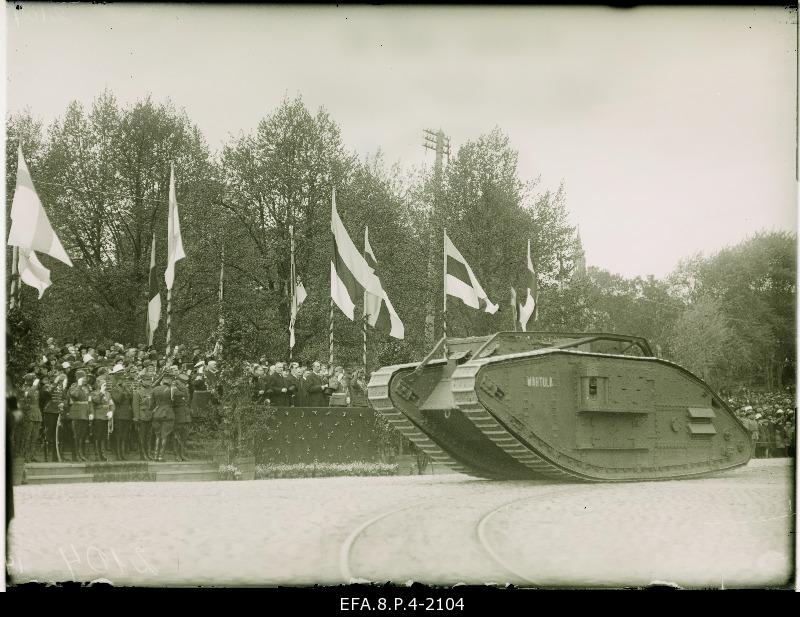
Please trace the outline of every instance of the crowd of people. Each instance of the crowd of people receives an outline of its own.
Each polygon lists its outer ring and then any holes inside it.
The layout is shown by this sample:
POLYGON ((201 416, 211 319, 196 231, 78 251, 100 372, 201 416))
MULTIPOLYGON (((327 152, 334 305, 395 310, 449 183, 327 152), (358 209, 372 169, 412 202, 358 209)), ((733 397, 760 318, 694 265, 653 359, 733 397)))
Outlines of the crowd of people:
POLYGON ((265 403, 278 407, 306 407, 366 405, 366 377, 362 368, 347 372, 342 366, 329 366, 318 361, 313 362, 310 366, 302 365, 298 362, 277 362, 272 364, 264 357, 259 362, 247 364, 247 371, 251 378, 252 398, 256 403, 265 403))
MULTIPOLYGON (((106 346, 69 342, 59 346, 51 337, 16 389, 21 422, 14 432, 14 451, 28 462, 38 462, 40 452, 44 461, 62 461, 69 449, 72 462, 107 461, 109 453, 121 462, 137 452, 140 460, 164 461, 168 446, 177 461, 188 460, 187 445, 192 422, 215 424, 218 420, 217 409, 223 390, 216 352, 204 353, 198 347, 190 352, 182 345, 175 346, 169 354, 162 354, 144 344, 128 347, 118 343, 106 346)), ((297 362, 269 362, 263 357, 259 362, 246 363, 245 368, 254 403, 278 407, 309 407, 366 405, 366 380, 363 370, 345 371, 342 366, 330 367, 319 362, 302 365, 297 362)))
POLYGON ((758 392, 741 388, 725 397, 728 404, 750 432, 753 445, 753 456, 765 457, 776 456, 794 456, 796 420, 796 406, 794 394, 789 390, 782 392, 758 392))

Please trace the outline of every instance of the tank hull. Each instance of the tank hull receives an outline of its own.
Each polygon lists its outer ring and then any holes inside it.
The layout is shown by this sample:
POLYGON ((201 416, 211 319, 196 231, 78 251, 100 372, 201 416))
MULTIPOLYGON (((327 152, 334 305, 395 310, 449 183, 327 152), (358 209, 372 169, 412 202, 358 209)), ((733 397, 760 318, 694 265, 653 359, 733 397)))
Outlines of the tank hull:
POLYGON ((374 375, 369 388, 370 404, 436 461, 477 477, 502 479, 547 479, 565 481, 640 481, 694 477, 746 464, 751 456, 749 432, 706 383, 678 365, 656 358, 593 353, 574 349, 542 349, 481 357, 479 353, 465 362, 434 360, 421 367, 415 364, 387 367, 374 375))

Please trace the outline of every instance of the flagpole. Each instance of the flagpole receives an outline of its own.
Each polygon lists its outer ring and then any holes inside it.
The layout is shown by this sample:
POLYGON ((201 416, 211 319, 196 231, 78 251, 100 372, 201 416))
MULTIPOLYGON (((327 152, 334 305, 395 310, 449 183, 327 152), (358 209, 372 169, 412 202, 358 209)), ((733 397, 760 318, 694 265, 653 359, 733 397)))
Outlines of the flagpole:
POLYGON ((19 248, 16 246, 12 246, 12 260, 11 281, 9 299, 10 309, 14 309, 17 305, 17 290, 19 287, 19 273, 18 254, 19 248))
POLYGON ((329 367, 333 365, 334 357, 334 303, 333 298, 331 293, 330 307, 329 328, 329 367))
POLYGON ((447 286, 446 282, 447 272, 447 266, 446 229, 443 227, 443 305, 442 324, 443 322, 444 351, 445 361, 447 358, 448 353, 447 340, 447 286))
POLYGON ((295 253, 295 247, 293 229, 293 225, 289 225, 290 241, 290 300, 290 314, 289 355, 289 362, 293 362, 293 348, 292 341, 294 326, 294 320, 296 313, 296 296, 295 253))
MULTIPOLYGON (((329 368, 333 365, 334 355, 334 307, 333 290, 332 286, 333 282, 331 279, 330 301, 329 322, 329 368)), ((332 212, 335 205, 336 190, 334 185, 332 188, 332 212)), ((332 260, 335 258, 335 240, 332 238, 331 251, 332 260)))
POLYGON ((222 349, 222 341, 224 334, 224 316, 223 312, 224 304, 224 276, 225 250, 224 238, 223 240, 221 250, 221 258, 220 277, 218 305, 218 329, 217 342, 214 350, 216 358, 221 353, 222 349))
POLYGON ((167 300, 166 323, 166 354, 169 355, 171 336, 171 289, 167 287, 167 300))
MULTIPOLYGON (((365 288, 363 295, 363 307, 362 330, 363 337, 362 360, 365 378, 368 373, 367 368, 367 292, 365 288)), ((366 260, 366 249, 368 234, 368 227, 365 225, 365 235, 363 256, 366 260)))

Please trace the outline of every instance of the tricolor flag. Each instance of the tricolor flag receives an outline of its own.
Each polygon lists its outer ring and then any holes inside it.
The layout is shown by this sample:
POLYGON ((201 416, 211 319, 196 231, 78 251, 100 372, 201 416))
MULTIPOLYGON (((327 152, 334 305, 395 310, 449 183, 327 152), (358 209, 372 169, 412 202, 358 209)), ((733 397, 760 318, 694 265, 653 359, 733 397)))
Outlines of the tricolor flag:
POLYGON ((289 332, 290 330, 290 340, 289 345, 291 350, 295 345, 295 325, 298 312, 300 306, 306 298, 307 294, 298 275, 296 273, 295 256, 294 228, 291 224, 289 228, 290 234, 290 288, 291 296, 290 319, 289 332))
POLYGON ((45 253, 72 267, 73 264, 52 227, 36 191, 20 146, 18 150, 18 165, 15 190, 11 210, 11 223, 7 245, 18 248, 17 263, 16 267, 21 281, 39 290, 39 299, 50 284, 50 272, 39 260, 35 251, 45 253))
POLYGON ((519 319, 523 331, 526 331, 528 322, 530 318, 535 312, 538 293, 537 277, 533 265, 531 257, 530 240, 528 240, 527 252, 528 284, 527 297, 524 304, 520 304, 519 313, 519 319))
POLYGON ((151 256, 148 283, 149 292, 148 295, 148 345, 152 345, 154 333, 158 326, 160 320, 161 308, 161 298, 158 283, 159 279, 156 270, 156 259, 155 255, 156 247, 156 238, 154 232, 151 249, 151 256))
POLYGON ((51 225, 35 189, 20 146, 18 152, 18 166, 15 191, 11 211, 11 225, 8 241, 9 246, 17 246, 24 251, 38 251, 49 255, 70 266, 73 265, 51 225))
POLYGON ((496 313, 499 307, 491 302, 465 259, 444 232, 445 263, 445 294, 460 298, 466 305, 476 309, 482 308, 486 312, 492 314, 496 313))
POLYGON ((167 289, 171 290, 173 286, 175 274, 175 263, 185 257, 181 235, 175 187, 174 172, 174 165, 171 163, 171 170, 169 194, 168 238, 168 253, 167 268, 165 272, 165 278, 167 289))
POLYGON ((306 298, 307 294, 301 281, 299 276, 296 276, 294 285, 293 285, 291 309, 290 328, 290 348, 293 348, 295 344, 295 327, 296 319, 300 306, 306 298))
POLYGON ((331 262, 331 298, 340 309, 351 321, 355 321, 355 302, 366 291, 377 296, 382 296, 381 284, 374 272, 365 259, 356 248, 349 236, 338 214, 336 207, 334 190, 332 196, 332 215, 331 228, 333 235, 333 254, 331 262))
POLYGON ((390 301, 377 272, 377 260, 368 239, 368 228, 365 226, 365 257, 368 264, 374 271, 381 287, 381 295, 376 295, 366 290, 364 295, 365 311, 369 325, 379 330, 389 332, 390 336, 399 339, 404 339, 404 326, 390 301))

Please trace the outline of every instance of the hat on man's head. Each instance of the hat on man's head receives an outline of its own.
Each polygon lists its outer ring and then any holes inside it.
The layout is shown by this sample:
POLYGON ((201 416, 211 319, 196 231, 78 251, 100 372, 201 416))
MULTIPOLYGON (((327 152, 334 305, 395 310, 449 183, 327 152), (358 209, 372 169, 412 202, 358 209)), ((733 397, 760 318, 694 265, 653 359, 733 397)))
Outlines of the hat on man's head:
POLYGON ((178 379, 183 382, 189 382, 189 376, 183 373, 182 373, 178 375, 178 379))
POLYGON ((118 374, 123 372, 124 371, 124 367, 122 364, 118 363, 111 369, 110 374, 118 374))
POLYGON ((28 373, 24 375, 24 381, 27 383, 32 383, 36 378, 36 374, 34 373, 28 373))
POLYGON ((86 372, 81 369, 75 371, 75 379, 85 378, 86 376, 86 372))

